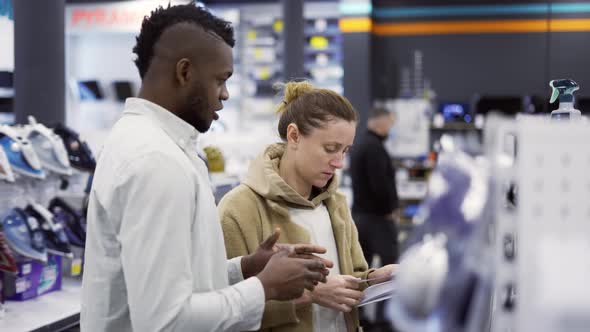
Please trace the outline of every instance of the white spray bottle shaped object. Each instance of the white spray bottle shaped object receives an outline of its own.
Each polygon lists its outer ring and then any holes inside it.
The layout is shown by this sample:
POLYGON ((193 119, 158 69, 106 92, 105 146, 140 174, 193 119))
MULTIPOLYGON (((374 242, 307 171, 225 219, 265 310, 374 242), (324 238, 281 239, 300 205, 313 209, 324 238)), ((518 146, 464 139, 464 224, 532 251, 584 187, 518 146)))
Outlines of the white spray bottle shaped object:
POLYGON ((556 80, 552 80, 549 84, 552 89, 552 93, 550 103, 552 103, 559 98, 559 108, 551 112, 551 118, 559 120, 577 120, 581 119, 581 112, 574 108, 574 98, 573 93, 580 88, 577 83, 570 79, 560 79, 556 80))

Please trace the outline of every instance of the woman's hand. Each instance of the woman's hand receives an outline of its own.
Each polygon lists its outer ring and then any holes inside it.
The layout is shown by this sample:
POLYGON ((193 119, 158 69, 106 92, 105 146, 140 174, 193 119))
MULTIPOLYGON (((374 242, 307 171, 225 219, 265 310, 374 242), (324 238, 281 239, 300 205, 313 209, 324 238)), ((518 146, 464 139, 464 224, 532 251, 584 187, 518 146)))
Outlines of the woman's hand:
POLYGON ((390 264, 375 270, 369 274, 367 278, 369 279, 368 284, 371 285, 377 284, 390 280, 394 275, 398 267, 398 264, 390 264))
POLYGON ((359 289, 359 279, 348 275, 328 275, 326 284, 318 284, 311 294, 313 302, 322 306, 343 312, 350 312, 352 308, 359 304, 363 294, 359 289))
POLYGON ((296 309, 300 309, 298 308, 303 307, 313 303, 313 301, 311 293, 309 290, 305 289, 303 295, 300 297, 292 301, 294 305, 295 303, 296 309))

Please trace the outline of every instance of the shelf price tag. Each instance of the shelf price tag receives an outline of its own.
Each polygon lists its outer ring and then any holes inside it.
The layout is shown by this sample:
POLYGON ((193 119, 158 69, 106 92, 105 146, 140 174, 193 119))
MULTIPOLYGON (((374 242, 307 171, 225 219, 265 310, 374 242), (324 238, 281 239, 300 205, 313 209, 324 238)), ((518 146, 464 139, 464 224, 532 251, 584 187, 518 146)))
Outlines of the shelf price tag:
POLYGON ((82 260, 79 258, 72 260, 71 269, 71 275, 74 276, 78 276, 81 274, 82 260))
POLYGON ((281 33, 283 30, 283 21, 281 20, 276 20, 273 25, 273 28, 274 32, 279 33, 281 33))
POLYGON ((329 42, 327 38, 322 36, 312 36, 310 39, 310 46, 314 49, 325 49, 329 46, 329 42))

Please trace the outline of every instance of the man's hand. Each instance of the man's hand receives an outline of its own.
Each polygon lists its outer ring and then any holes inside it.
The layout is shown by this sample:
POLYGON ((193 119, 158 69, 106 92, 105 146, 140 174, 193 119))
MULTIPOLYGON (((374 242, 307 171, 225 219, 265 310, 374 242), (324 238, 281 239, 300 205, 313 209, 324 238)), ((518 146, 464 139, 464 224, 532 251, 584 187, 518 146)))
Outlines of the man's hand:
POLYGON ((390 280, 394 275, 398 267, 398 264, 390 264, 375 270, 368 275, 368 279, 370 279, 369 283, 367 284, 372 285, 384 282, 390 280))
POLYGON ((276 243, 280 235, 280 229, 277 228, 272 235, 268 237, 265 241, 261 243, 257 250, 253 254, 242 257, 241 263, 242 273, 245 279, 252 276, 256 275, 262 271, 272 255, 276 254, 279 251, 286 251, 292 257, 296 258, 313 259, 322 261, 327 268, 331 268, 333 264, 332 262, 314 255, 315 254, 322 254, 326 252, 326 249, 320 246, 308 244, 298 244, 294 245, 288 244, 278 244, 276 243))
POLYGON ((311 294, 312 296, 313 302, 322 306, 343 312, 349 312, 361 301, 363 294, 358 288, 359 279, 348 275, 334 275, 328 277, 326 284, 319 284, 311 294))
POLYGON ((305 289, 312 291, 319 282, 325 280, 328 272, 324 263, 320 260, 291 257, 289 252, 285 250, 279 250, 276 254, 272 255, 265 267, 257 276, 260 280, 264 288, 266 300, 277 300, 282 301, 291 300, 299 298, 303 295, 305 289))

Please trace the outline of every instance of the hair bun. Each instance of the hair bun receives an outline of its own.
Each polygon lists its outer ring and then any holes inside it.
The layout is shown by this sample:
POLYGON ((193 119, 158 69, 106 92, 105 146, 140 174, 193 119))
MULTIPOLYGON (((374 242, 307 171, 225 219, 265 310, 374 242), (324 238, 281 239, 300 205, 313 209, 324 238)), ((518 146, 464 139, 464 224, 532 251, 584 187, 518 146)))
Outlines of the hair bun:
POLYGON ((305 94, 314 90, 314 86, 306 80, 301 82, 289 82, 285 84, 284 96, 284 100, 287 104, 291 102, 301 96, 305 94))
POLYGON ((301 96, 305 94, 314 90, 316 88, 312 84, 307 81, 303 81, 299 82, 292 82, 282 83, 278 86, 284 90, 284 96, 282 101, 278 108, 277 112, 280 113, 284 112, 286 106, 301 96))

